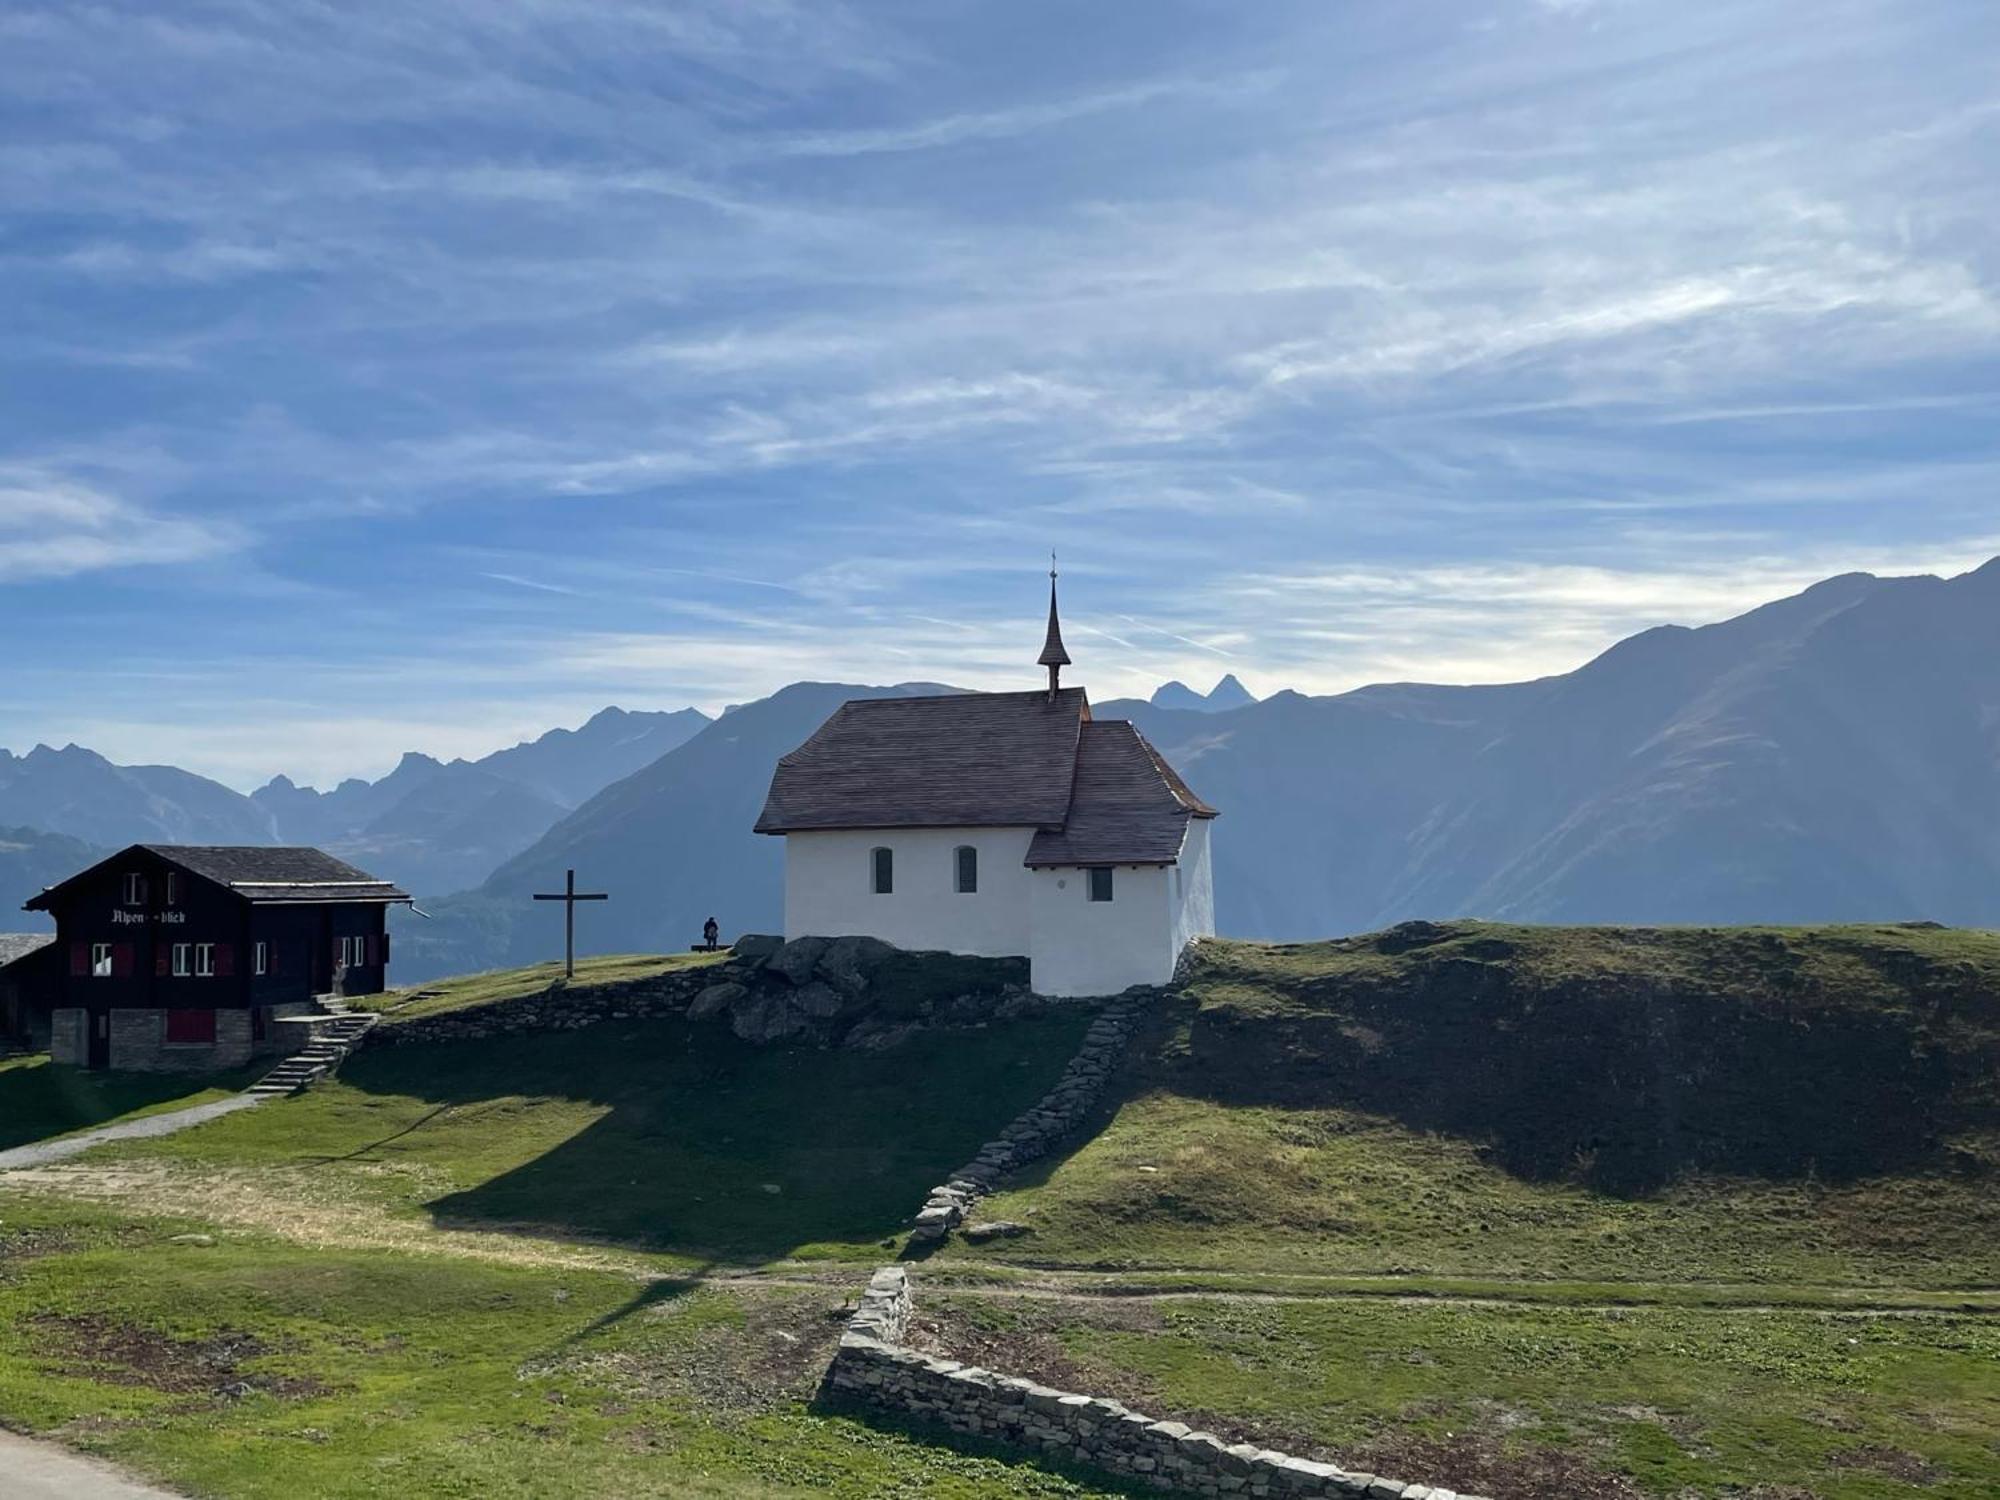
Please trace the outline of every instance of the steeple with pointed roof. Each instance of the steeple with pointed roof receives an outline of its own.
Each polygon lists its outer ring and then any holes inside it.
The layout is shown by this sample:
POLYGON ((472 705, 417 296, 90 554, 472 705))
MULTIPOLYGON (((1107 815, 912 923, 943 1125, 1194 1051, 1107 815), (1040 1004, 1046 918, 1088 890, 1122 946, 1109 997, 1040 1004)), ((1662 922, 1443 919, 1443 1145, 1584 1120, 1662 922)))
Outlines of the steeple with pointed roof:
POLYGON ((1072 663, 1062 641, 1058 612, 1056 587, 1057 573, 1052 555, 1050 604, 1046 637, 1038 662, 1049 669, 1049 695, 1053 701, 1060 688, 1059 676, 1061 667, 1072 663))

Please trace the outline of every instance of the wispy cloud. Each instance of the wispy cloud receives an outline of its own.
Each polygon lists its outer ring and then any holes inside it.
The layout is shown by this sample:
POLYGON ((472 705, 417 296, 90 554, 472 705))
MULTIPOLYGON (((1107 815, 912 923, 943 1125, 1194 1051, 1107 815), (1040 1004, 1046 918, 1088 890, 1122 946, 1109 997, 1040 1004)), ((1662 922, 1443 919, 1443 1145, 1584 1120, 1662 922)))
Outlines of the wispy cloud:
POLYGON ((226 552, 242 544, 242 538, 232 527, 154 512, 66 476, 34 469, 0 467, 0 579, 65 578, 109 569, 188 562, 226 552))
MULTIPOLYGON (((126 734, 83 709, 138 620, 154 653, 129 693, 171 739, 192 666, 251 641, 260 682, 285 673, 344 692, 351 661, 387 736, 587 708, 591 699, 736 701, 796 676, 1015 681, 1051 545, 1101 694, 1232 668, 1258 688, 1349 686, 1372 675, 1510 677, 1570 664, 1637 623, 1700 619, 1843 566, 1968 558, 1990 540, 2000 434, 1992 420, 2000 328, 1993 7, 1851 0, 1800 23, 1792 0, 1697 8, 1511 0, 1482 12, 1285 0, 1251 11, 1183 2, 1076 14, 1030 0, 999 25, 972 8, 520 0, 483 6, 31 4, 0 12, 0 77, 21 119, 0 153, 8 338, 0 344, 0 628, 52 637, 4 711, 126 734), (277 601, 308 601, 306 642, 277 601)), ((247 766, 258 731, 248 710, 205 750, 247 766)))

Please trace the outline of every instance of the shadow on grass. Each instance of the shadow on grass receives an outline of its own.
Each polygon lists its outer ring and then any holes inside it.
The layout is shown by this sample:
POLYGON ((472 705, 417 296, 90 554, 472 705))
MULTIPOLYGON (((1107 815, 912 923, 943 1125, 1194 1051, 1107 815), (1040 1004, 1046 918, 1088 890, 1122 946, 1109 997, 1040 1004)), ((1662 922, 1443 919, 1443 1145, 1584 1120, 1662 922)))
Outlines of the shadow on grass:
POLYGON ((153 1110, 214 1088, 240 1089, 252 1080, 259 1069, 200 1075, 93 1071, 53 1064, 45 1057, 30 1057, 0 1067, 0 1149, 10 1149, 105 1123, 140 1110, 153 1110))
POLYGON ((931 1187, 1045 1091, 1074 1051, 1088 1014, 1064 1014, 971 1032, 933 1032, 883 1054, 749 1046, 719 1027, 668 1021, 599 1026, 549 1035, 364 1051, 342 1069, 343 1084, 372 1094, 411 1096, 431 1106, 423 1116, 363 1147, 319 1159, 351 1161, 394 1141, 399 1156, 434 1160, 464 1181, 491 1170, 476 1186, 438 1198, 427 1206, 440 1227, 542 1233, 752 1264, 824 1245, 878 1253, 894 1246, 931 1187), (508 1160, 507 1132, 535 1130, 531 1099, 577 1104, 581 1127, 526 1160, 508 1160), (492 1105, 477 1121, 452 1116, 453 1106, 492 1105))

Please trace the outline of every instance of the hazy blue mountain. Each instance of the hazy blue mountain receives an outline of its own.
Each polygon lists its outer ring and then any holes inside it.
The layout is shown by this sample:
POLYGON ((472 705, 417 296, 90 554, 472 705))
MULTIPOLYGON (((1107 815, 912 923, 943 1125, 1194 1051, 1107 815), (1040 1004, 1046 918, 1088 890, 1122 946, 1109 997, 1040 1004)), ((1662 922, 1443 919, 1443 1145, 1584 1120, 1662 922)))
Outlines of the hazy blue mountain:
POLYGON ((374 782, 352 778, 323 793, 279 776, 251 796, 272 818, 283 841, 315 844, 421 894, 442 894, 475 885, 511 856, 528 847, 570 809, 680 744, 709 722, 699 711, 633 712, 613 707, 603 710, 577 729, 561 728, 474 761, 444 761, 409 751, 388 775, 374 782))
POLYGON ((609 706, 576 729, 556 728, 536 739, 487 756, 473 763, 482 769, 518 783, 561 807, 577 807, 601 790, 648 765, 700 732, 711 720, 693 708, 670 712, 635 712, 609 706))
POLYGON ((35 894, 104 856, 107 850, 80 839, 25 827, 0 829, 0 932, 53 931, 54 924, 45 914, 23 912, 20 907, 35 894))
POLYGON ((60 750, 39 744, 23 757, 0 749, 0 824, 34 828, 112 847, 143 841, 224 844, 270 843, 275 838, 271 816, 246 797, 214 781, 168 766, 117 766, 95 752, 72 744, 60 750))
MULTIPOLYGON (((2000 926, 2000 560, 1954 580, 1843 576, 1716 626, 1647 630, 1563 676, 1503 686, 1378 685, 1327 698, 1285 692, 1234 709, 1172 709, 1129 700, 1099 704, 1100 715, 1131 717, 1223 815, 1214 828, 1219 928, 1235 936, 1298 938, 1361 930, 1413 916, 1653 923, 1925 919, 2000 926)), ((590 951, 681 947, 712 912, 729 932, 775 929, 782 918, 781 849, 750 831, 776 758, 799 743, 842 698, 909 690, 801 684, 739 710, 570 815, 478 889, 440 904, 436 924, 414 923, 398 963, 403 975, 543 957, 559 950, 560 917, 526 898, 558 885, 566 865, 613 900, 580 916, 580 939, 590 951)))
POLYGON ((425 905, 433 917, 398 921, 397 977, 402 980, 561 955, 561 907, 530 900, 533 892, 561 890, 565 868, 576 868, 580 888, 610 892, 611 901, 579 909, 579 944, 591 951, 677 949, 699 940, 702 921, 713 914, 730 933, 776 927, 782 904, 782 842, 751 833, 777 757, 798 746, 843 700, 951 690, 931 683, 887 687, 798 682, 763 700, 737 707, 649 766, 607 788, 556 824, 533 846, 501 866, 479 889, 425 905))
POLYGON ((1257 701, 1233 674, 1225 674, 1205 696, 1177 680, 1170 681, 1155 690, 1149 701, 1152 707, 1169 710, 1203 712, 1223 712, 1250 705, 1257 701))

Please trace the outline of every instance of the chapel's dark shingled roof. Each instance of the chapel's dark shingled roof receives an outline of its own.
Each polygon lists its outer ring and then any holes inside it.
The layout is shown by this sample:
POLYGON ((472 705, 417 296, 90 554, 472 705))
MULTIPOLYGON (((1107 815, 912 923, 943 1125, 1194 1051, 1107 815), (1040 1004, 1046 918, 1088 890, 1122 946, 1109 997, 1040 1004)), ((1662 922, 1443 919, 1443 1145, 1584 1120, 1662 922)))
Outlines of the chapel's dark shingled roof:
POLYGON ((1199 799, 1128 720, 1093 721, 1084 726, 1078 753, 1071 806, 1061 828, 1041 830, 1033 837, 1025 862, 1028 866, 1174 863, 1178 858, 1190 819, 1216 817, 1215 810, 1199 799))
MULTIPOLYGON (((145 844, 133 845, 191 873, 231 889, 233 893, 253 903, 346 902, 403 902, 411 899, 408 893, 316 848, 300 846, 197 846, 145 844)), ((35 896, 26 905, 27 909, 46 909, 49 898, 74 881, 132 852, 128 849, 35 896)))
POLYGON ((771 834, 811 830, 905 827, 1060 826, 1068 811, 1079 736, 1090 710, 1082 688, 1067 688, 1054 695, 1039 691, 852 700, 844 704, 803 744, 779 761, 755 831, 771 834))

